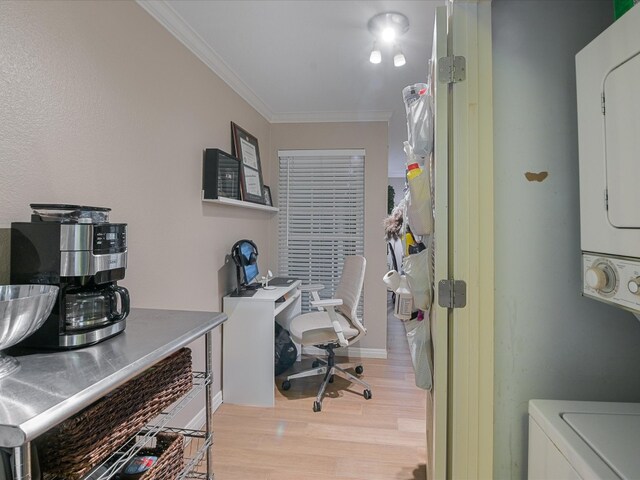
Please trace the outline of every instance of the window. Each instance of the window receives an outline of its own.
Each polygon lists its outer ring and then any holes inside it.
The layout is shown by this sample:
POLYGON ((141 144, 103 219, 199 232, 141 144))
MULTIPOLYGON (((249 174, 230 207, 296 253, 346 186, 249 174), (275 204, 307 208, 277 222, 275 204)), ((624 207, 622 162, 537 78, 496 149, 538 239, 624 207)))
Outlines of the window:
MULTIPOLYGON (((344 255, 364 254, 364 150, 303 150, 299 151, 279 151, 278 217, 279 227, 279 271, 301 279, 305 283, 322 283, 326 288, 320 292, 321 298, 331 298, 337 286, 342 270, 344 255)), ((309 311, 308 295, 304 295, 302 302, 303 311, 309 311)), ((362 317, 362 301, 358 316, 362 317)))

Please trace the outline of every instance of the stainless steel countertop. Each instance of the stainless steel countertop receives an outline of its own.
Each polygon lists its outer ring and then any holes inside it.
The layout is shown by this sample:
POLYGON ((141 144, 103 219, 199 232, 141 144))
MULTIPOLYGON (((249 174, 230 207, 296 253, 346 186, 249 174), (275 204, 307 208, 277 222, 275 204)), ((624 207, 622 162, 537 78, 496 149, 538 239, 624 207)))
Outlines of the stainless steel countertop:
POLYGON ((224 322, 228 317, 222 313, 161 310, 149 309, 132 309, 127 319, 127 327, 123 333, 96 345, 76 350, 45 353, 36 353, 17 356, 22 368, 14 374, 0 380, 0 447, 16 447, 32 440, 172 353, 185 346, 224 322))

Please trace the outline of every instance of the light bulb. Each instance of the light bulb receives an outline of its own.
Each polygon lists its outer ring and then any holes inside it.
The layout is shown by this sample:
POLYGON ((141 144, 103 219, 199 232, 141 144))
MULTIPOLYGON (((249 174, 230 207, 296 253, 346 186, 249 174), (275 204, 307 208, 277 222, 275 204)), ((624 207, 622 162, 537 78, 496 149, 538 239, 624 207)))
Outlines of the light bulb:
POLYGON ((404 65, 406 64, 406 60, 401 50, 396 46, 394 55, 393 59, 394 65, 395 67, 399 67, 404 65))
POLYGON ((381 63, 381 52, 376 43, 374 42, 373 48, 370 55, 370 62, 374 64, 378 64, 381 63))
POLYGON ((396 32, 394 28, 390 27, 386 27, 382 30, 381 35, 381 37, 383 41, 387 42, 391 42, 395 39, 396 35, 396 32))

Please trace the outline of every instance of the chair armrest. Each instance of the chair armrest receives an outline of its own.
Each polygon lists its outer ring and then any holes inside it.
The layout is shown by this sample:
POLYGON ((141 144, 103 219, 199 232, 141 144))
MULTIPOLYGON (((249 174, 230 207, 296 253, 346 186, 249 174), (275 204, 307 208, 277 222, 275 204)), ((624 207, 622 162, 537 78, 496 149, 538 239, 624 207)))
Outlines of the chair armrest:
POLYGON ((335 307, 343 304, 343 301, 340 299, 326 299, 324 300, 319 300, 310 302, 312 306, 322 309, 326 309, 327 313, 329 316, 334 330, 338 338, 338 342, 340 346, 345 347, 349 345, 349 341, 345 338, 342 326, 339 321, 336 314, 335 307))
POLYGON ((321 300, 315 300, 310 302, 311 307, 322 307, 322 308, 339 306, 343 304, 343 301, 340 299, 325 299, 321 300))
POLYGON ((309 284, 307 285, 299 285, 298 289, 303 292, 309 292, 318 291, 323 289, 326 287, 322 284, 309 284))
MULTIPOLYGON (((320 301, 319 291, 325 288, 323 284, 310 284, 306 285, 302 285, 298 287, 301 292, 310 292, 310 302, 311 306, 314 306, 312 303, 320 301)), ((316 306, 314 307, 321 311, 325 310, 320 306, 316 306)))

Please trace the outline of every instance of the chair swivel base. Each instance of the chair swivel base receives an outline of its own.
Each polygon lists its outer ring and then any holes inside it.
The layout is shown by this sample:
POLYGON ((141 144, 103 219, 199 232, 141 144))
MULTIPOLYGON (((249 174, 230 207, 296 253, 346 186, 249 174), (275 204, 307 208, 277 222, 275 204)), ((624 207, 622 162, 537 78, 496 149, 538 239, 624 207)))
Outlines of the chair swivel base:
POLYGON ((360 374, 364 371, 362 365, 353 363, 348 363, 336 365, 333 361, 331 354, 327 361, 316 358, 312 364, 313 368, 287 376, 287 379, 283 382, 282 387, 285 391, 291 388, 290 380, 297 378, 302 378, 324 374, 324 378, 313 405, 313 411, 317 412, 321 411, 323 397, 328 383, 332 383, 334 375, 338 374, 351 381, 359 384, 366 388, 363 393, 364 398, 368 400, 372 398, 372 394, 370 386, 359 378, 350 373, 346 369, 355 367, 356 374, 360 374))

